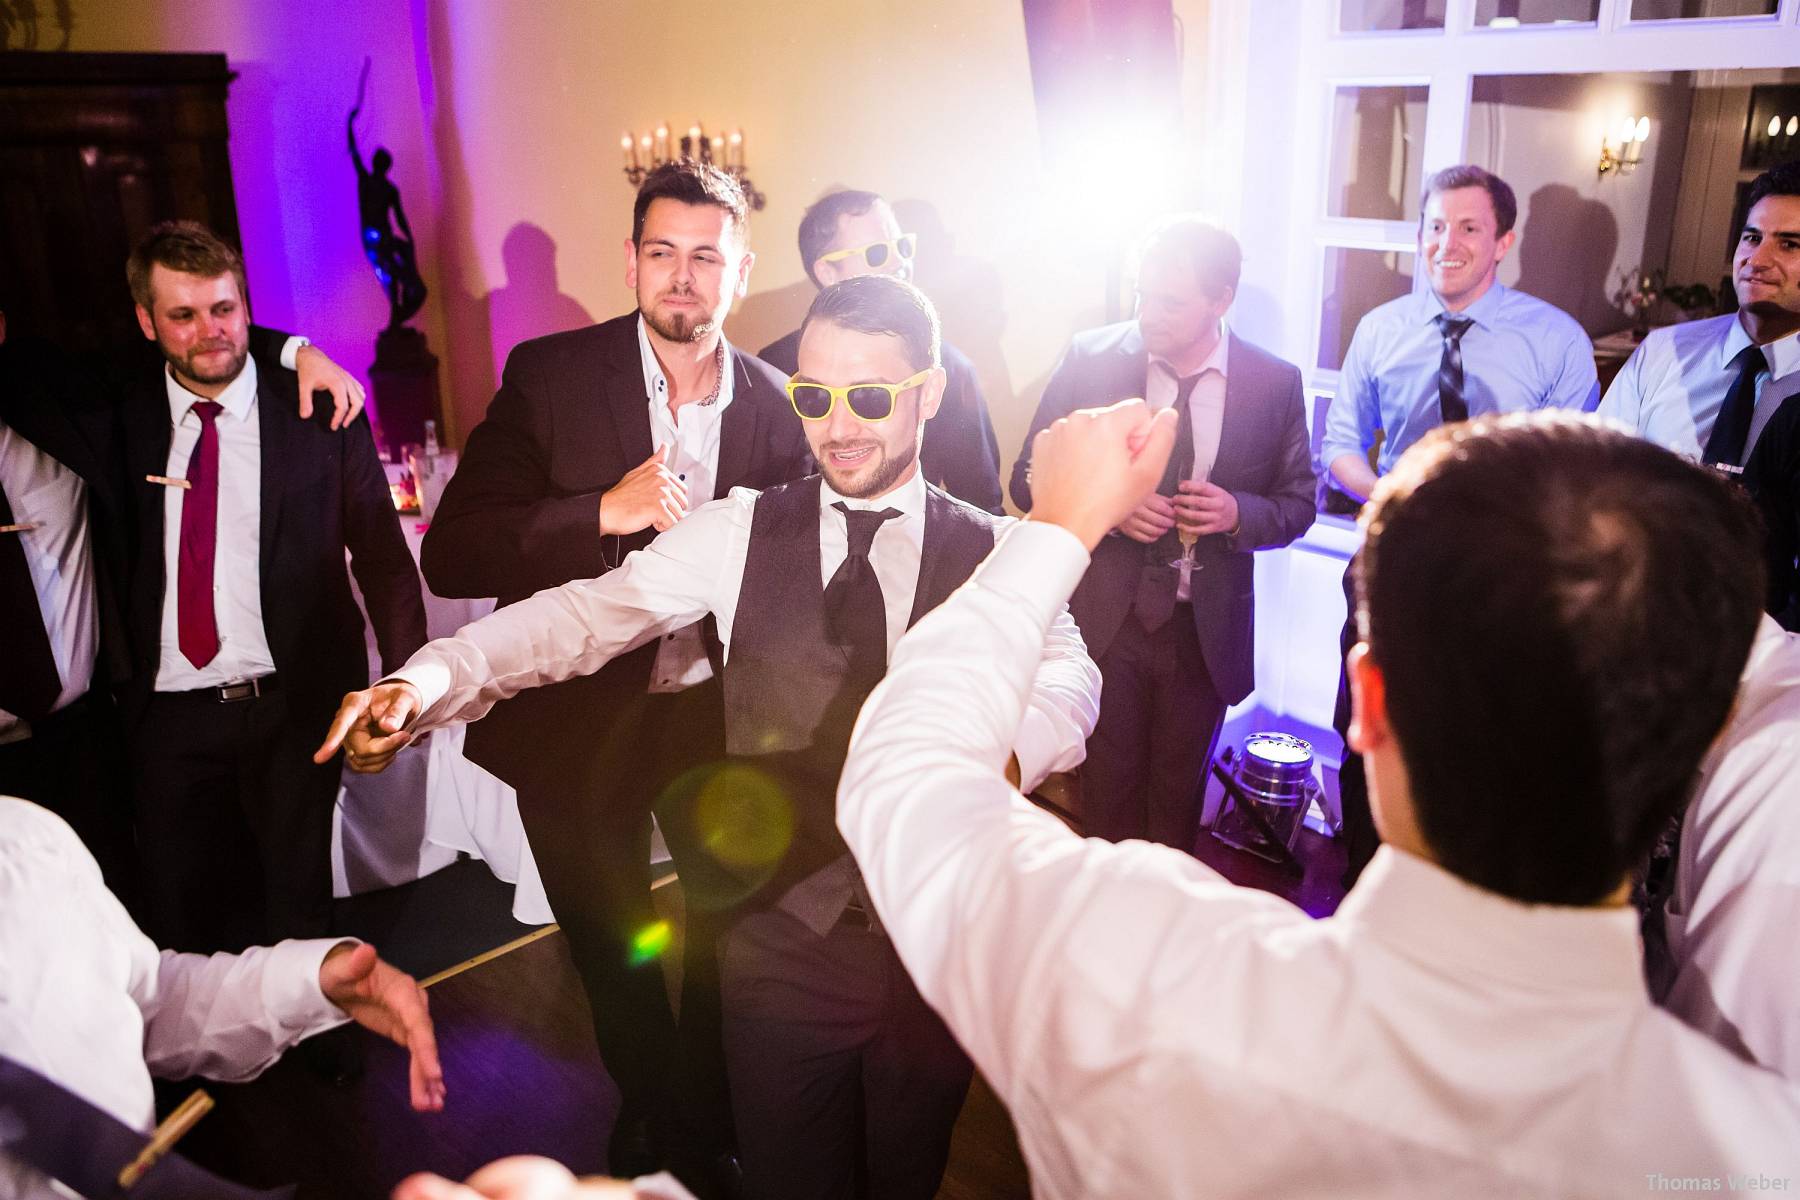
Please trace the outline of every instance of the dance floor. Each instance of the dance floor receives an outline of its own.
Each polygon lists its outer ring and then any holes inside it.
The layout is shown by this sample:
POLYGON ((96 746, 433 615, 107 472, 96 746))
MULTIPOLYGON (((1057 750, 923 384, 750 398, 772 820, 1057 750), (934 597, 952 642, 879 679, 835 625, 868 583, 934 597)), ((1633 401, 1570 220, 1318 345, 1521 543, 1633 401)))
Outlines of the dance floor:
MULTIPOLYGON (((292 1055, 250 1085, 205 1084, 219 1105, 183 1143, 185 1152, 232 1178, 261 1187, 296 1181, 305 1200, 384 1196, 405 1175, 425 1168, 457 1179, 498 1155, 530 1153, 554 1156, 579 1173, 604 1172, 606 1138, 618 1097, 595 1051, 580 987, 560 930, 519 926, 507 916, 507 889, 495 885, 480 864, 468 861, 410 885, 343 902, 343 927, 366 937, 421 977, 505 944, 511 948, 450 975, 429 989, 449 1093, 444 1113, 417 1115, 408 1108, 404 1052, 357 1029, 367 1048, 367 1074, 353 1087, 332 1088, 292 1055)), ((1027 1177, 1005 1109, 978 1078, 958 1125, 942 1197, 983 1200, 1029 1196, 1027 1177)), ((1317 916, 1331 911, 1341 897, 1342 846, 1306 830, 1301 835, 1306 878, 1292 883, 1264 864, 1203 837, 1202 858, 1239 882, 1283 893, 1317 916)), ((663 915, 679 926, 679 884, 657 891, 663 915)), ((192 1085, 174 1085, 158 1092, 162 1108, 181 1101, 192 1085)), ((669 962, 680 963, 678 944, 669 950, 669 962)))

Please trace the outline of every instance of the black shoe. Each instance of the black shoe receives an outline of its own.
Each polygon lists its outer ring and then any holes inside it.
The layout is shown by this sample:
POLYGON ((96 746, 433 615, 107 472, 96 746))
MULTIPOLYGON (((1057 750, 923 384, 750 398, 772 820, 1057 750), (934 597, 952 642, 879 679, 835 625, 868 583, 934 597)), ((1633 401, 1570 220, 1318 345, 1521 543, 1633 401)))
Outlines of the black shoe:
POLYGON ((363 1047, 353 1026, 341 1026, 303 1041, 297 1049, 301 1061, 312 1073, 334 1087, 348 1087, 361 1080, 364 1073, 363 1047))
POLYGON ((649 1118, 621 1116, 616 1122, 608 1143, 607 1168, 608 1174, 616 1178, 629 1179, 663 1170, 663 1160, 653 1143, 649 1118))

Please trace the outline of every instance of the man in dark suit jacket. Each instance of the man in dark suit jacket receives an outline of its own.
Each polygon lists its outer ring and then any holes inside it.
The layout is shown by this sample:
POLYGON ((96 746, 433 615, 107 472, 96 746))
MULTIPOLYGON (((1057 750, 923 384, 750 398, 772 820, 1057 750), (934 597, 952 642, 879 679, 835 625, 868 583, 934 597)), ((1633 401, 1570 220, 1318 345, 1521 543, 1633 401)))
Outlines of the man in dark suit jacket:
POLYGON ((1032 438, 1070 411, 1139 396, 1182 411, 1177 446, 1161 488, 1097 547, 1069 606, 1105 679, 1100 716, 1082 773, 1082 808, 1088 832, 1114 840, 1143 837, 1193 852, 1206 767, 1226 709, 1252 691, 1254 644, 1253 551, 1289 545, 1312 524, 1315 477, 1310 459, 1298 369, 1224 330, 1223 321, 1237 287, 1241 257, 1235 238, 1203 222, 1185 217, 1169 221, 1149 240, 1139 268, 1137 320, 1079 334, 1047 385, 1010 483, 1015 503, 1029 509, 1032 438), (1183 532, 1195 538, 1190 568, 1177 568, 1183 532))
POLYGON ((301 419, 297 376, 272 359, 250 357, 241 258, 209 231, 189 221, 157 225, 134 251, 128 270, 141 327, 167 360, 159 370, 142 370, 124 404, 121 495, 134 523, 125 611, 132 664, 121 698, 136 794, 134 802, 148 913, 163 945, 204 953, 329 932, 331 891, 330 832, 339 771, 310 761, 319 721, 368 676, 362 617, 350 590, 344 551, 349 549, 385 664, 399 664, 426 639, 419 577, 403 541, 368 424, 357 420, 334 430, 328 413, 301 419))
MULTIPOLYGON (((115 355, 72 355, 39 338, 9 334, 6 312, 0 312, 0 491, 5 497, 0 536, 0 605, 14 640, 0 664, 0 793, 30 798, 66 819, 101 864, 106 885, 135 912, 138 908, 136 857, 132 844, 123 737, 111 693, 131 672, 122 612, 129 524, 123 506, 117 414, 135 371, 162 359, 143 343, 115 355)), ((303 393, 310 402, 312 387, 328 387, 338 394, 344 420, 361 410, 360 386, 303 339, 252 326, 251 350, 270 360, 286 356, 299 365, 303 393)))
MULTIPOLYGON (((639 311, 598 325, 522 343, 510 353, 502 384, 446 491, 423 546, 422 566, 432 589, 444 596, 498 596, 504 606, 551 586, 602 575, 695 507, 741 486, 762 488, 807 474, 811 457, 778 372, 727 345, 719 327, 754 262, 745 244, 747 208, 735 180, 714 168, 679 162, 653 172, 639 191, 627 253, 627 283, 637 291, 639 311)), ((648 877, 651 805, 679 774, 724 754, 722 700, 698 625, 629 652, 595 675, 528 692, 501 704, 468 731, 466 754, 517 790, 520 814, 549 899, 582 977, 602 1058, 623 1095, 609 1163, 614 1174, 640 1174, 661 1160, 651 1129, 673 1157, 712 1157, 730 1144, 718 1039, 715 971, 704 913, 691 901, 682 1010, 681 1129, 663 1124, 676 1033, 659 961, 636 942, 655 922, 648 877)), ((679 870, 685 855, 673 828, 665 826, 679 870)))
MULTIPOLYGON (((874 192, 847 190, 831 193, 813 204, 803 215, 798 232, 799 253, 805 270, 817 288, 864 274, 892 274, 911 282, 916 248, 916 235, 903 233, 889 203, 874 192)), ((927 479, 960 499, 998 515, 1003 512, 997 441, 973 363, 946 340, 940 350, 947 381, 939 412, 927 425, 920 462, 927 479)), ((797 365, 800 335, 798 329, 760 350, 759 357, 785 374, 792 375, 797 365)))

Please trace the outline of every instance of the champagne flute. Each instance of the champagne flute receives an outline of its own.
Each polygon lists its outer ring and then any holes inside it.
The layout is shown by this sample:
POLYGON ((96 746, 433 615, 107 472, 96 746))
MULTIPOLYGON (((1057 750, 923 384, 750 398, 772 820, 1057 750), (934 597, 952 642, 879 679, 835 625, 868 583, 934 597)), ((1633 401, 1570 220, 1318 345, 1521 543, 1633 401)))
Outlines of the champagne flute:
MULTIPOLYGON (((1176 531, 1181 548, 1180 555, 1168 561, 1167 566, 1181 572, 1184 579, 1196 570, 1202 569, 1203 564, 1199 563, 1195 553, 1199 534, 1182 527, 1178 521, 1176 531)), ((1204 482, 1209 472, 1197 463, 1191 463, 1186 471, 1181 472, 1179 478, 1187 478, 1193 471, 1193 482, 1204 482)), ((1181 493, 1177 482, 1177 494, 1181 493)))

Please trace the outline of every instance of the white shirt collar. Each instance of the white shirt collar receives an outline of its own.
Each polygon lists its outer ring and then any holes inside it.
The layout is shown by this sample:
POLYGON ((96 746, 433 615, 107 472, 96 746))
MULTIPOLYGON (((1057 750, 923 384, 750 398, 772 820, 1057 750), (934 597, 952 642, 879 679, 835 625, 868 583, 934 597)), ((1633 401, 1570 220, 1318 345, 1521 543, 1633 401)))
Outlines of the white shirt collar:
MULTIPOLYGON (((640 313, 637 320, 637 334, 646 395, 652 404, 661 406, 667 411, 668 387, 665 375, 649 341, 646 322, 640 313)), ((719 397, 715 404, 701 407, 701 411, 709 411, 716 416, 731 404, 734 392, 734 376, 731 349, 721 329, 720 344, 724 347, 719 397)))
POLYGON ((833 489, 825 477, 821 474, 820 501, 822 510, 840 501, 851 508, 862 509, 895 508, 905 517, 919 516, 923 514, 926 501, 926 484, 922 472, 915 461, 913 473, 907 481, 885 495, 870 499, 862 499, 842 496, 833 489))
MULTIPOLYGON (((1218 336, 1215 346, 1194 374, 1202 376, 1211 371, 1217 371, 1221 377, 1228 377, 1229 328, 1221 320, 1218 330, 1218 336)), ((1149 362, 1177 380, 1183 378, 1168 360, 1152 355, 1149 362)))
MULTIPOLYGON (((1781 379, 1800 367, 1800 330, 1762 346, 1762 350, 1768 365, 1771 379, 1781 379)), ((1734 318, 1727 323, 1725 334, 1720 346, 1720 370, 1727 370, 1741 351, 1752 344, 1750 336, 1744 328, 1741 319, 1734 318)))
MULTIPOLYGON (((246 357, 244 369, 214 400, 224 408, 224 414, 238 421, 248 420, 254 412, 257 393, 257 369, 254 357, 246 357)), ((164 364, 165 385, 173 423, 179 425, 194 405, 206 398, 189 391, 176 380, 171 368, 164 364)))
POLYGON ((1588 907, 1525 904, 1482 889, 1427 861, 1389 846, 1382 846, 1333 919, 1355 924, 1408 957, 1478 976, 1497 976, 1543 987, 1622 994, 1648 1001, 1643 981, 1637 919, 1630 906, 1588 907))

